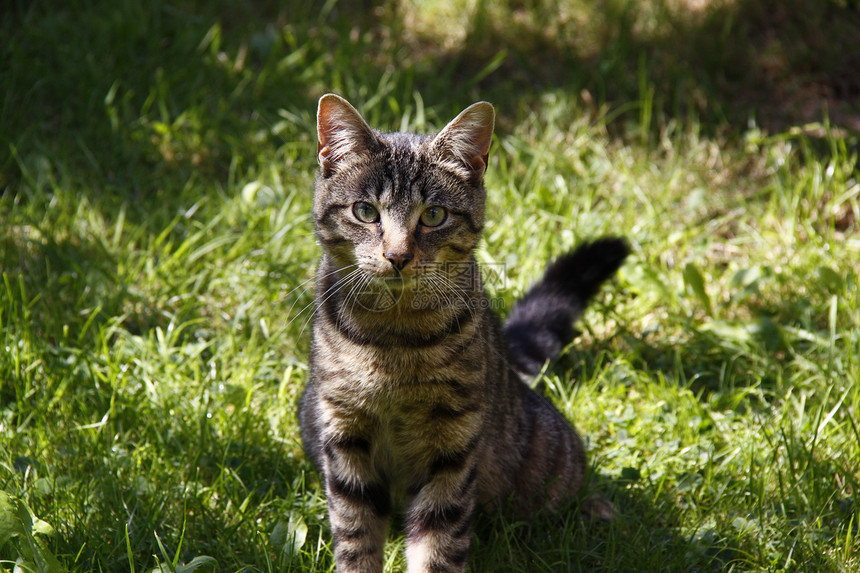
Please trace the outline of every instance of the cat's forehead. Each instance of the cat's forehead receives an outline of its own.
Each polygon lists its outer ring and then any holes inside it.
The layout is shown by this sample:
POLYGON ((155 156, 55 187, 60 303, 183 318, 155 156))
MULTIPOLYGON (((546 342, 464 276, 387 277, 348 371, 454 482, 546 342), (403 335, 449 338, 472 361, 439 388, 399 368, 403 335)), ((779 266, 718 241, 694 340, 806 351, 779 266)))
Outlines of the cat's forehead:
POLYGON ((409 211, 414 204, 422 199, 425 183, 432 170, 423 151, 422 143, 426 138, 409 134, 396 133, 382 136, 384 151, 377 158, 378 163, 372 174, 372 189, 368 189, 381 207, 398 211, 409 211))
POLYGON ((408 196, 420 191, 424 181, 432 172, 432 164, 426 151, 429 136, 404 133, 379 134, 382 147, 376 158, 377 163, 372 172, 372 180, 375 181, 377 198, 384 204, 397 203, 408 197, 413 200, 417 198, 408 196))
POLYGON ((387 149, 386 150, 395 158, 409 158, 420 159, 423 151, 432 136, 406 133, 394 132, 392 133, 380 133, 379 138, 387 149))

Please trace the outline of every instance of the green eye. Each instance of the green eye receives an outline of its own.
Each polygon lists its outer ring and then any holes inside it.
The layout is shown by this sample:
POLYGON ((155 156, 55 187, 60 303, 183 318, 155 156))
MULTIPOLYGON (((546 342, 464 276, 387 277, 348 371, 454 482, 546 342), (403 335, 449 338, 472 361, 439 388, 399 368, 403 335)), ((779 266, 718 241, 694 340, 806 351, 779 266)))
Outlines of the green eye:
POLYGON ((442 207, 428 207, 421 215, 420 220, 423 225, 429 227, 435 227, 443 223, 447 217, 447 211, 442 207))
POLYGON ((365 223, 376 223, 379 219, 379 211, 373 206, 366 202, 361 201, 355 203, 353 206, 353 213, 357 219, 365 223))

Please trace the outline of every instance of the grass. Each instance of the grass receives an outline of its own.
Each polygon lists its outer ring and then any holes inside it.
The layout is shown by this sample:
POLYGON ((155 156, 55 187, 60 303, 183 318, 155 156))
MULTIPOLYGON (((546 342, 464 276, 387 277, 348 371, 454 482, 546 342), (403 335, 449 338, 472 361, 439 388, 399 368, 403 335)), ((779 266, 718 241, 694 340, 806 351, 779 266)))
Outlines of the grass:
MULTIPOLYGON (((545 376, 547 392, 589 440, 594 488, 614 498, 622 517, 610 524, 585 524, 572 514, 541 517, 529 523, 488 515, 479 522, 470 563, 471 571, 854 571, 860 568, 860 328, 857 135, 856 7, 851 2, 796 0, 789 2, 618 0, 599 2, 309 3, 73 0, 60 7, 43 2, 11 2, 0 7, 0 391, 0 568, 30 571, 324 571, 333 568, 323 495, 297 438, 295 404, 306 374, 313 267, 318 256, 309 216, 315 160, 314 105, 325 91, 341 92, 382 128, 431 131, 478 98, 495 102, 500 119, 488 177, 488 224, 480 258, 505 263, 506 277, 495 293, 509 304, 539 275, 547 259, 588 238, 614 233, 629 238, 634 255, 587 312, 573 347, 545 376)), ((403 536, 393 531, 386 570, 403 571, 403 536)))

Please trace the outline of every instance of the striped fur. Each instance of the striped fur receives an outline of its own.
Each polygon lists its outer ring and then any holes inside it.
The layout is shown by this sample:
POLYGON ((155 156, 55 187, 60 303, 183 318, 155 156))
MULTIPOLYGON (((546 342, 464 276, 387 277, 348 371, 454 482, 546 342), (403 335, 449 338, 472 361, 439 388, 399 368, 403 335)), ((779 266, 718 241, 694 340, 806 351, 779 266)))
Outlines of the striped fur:
POLYGON ((318 238, 325 251, 320 264, 311 353, 311 376, 299 406, 303 445, 324 480, 338 573, 382 571, 382 553, 389 519, 396 510, 404 515, 408 572, 465 571, 475 512, 512 504, 521 514, 556 508, 576 494, 582 483, 586 463, 583 443, 568 421, 548 402, 519 379, 555 356, 572 336, 570 324, 601 283, 617 269, 627 252, 622 240, 606 239, 558 260, 514 309, 507 329, 511 348, 523 356, 510 356, 503 327, 489 307, 473 255, 483 227, 485 194, 482 182, 495 118, 492 107, 483 101, 468 108, 437 135, 382 134, 370 128, 348 102, 332 94, 321 98, 318 115, 321 169, 315 188, 314 215, 318 238), (433 208, 447 214, 437 225, 433 208))

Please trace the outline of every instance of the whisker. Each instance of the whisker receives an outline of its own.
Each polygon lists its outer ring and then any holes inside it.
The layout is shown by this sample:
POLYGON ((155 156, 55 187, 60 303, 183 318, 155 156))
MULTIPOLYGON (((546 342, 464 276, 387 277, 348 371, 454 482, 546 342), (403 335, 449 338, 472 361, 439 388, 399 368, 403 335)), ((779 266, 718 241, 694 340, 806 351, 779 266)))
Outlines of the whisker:
POLYGON ((475 310, 472 306, 469 295, 464 289, 458 285, 447 276, 438 271, 433 274, 434 279, 438 280, 441 284, 443 286, 447 287, 447 291, 457 296, 464 305, 472 312, 473 316, 475 310))
MULTIPOLYGON (((306 285, 311 282, 317 283, 316 282, 347 269, 359 266, 355 263, 334 270, 320 276, 316 271, 313 276, 299 284, 285 295, 288 298, 295 292, 306 285)), ((287 312, 287 316, 290 316, 294 307, 298 304, 298 298, 290 307, 287 312)))
MULTIPOLYGON (((299 311, 287 324, 288 326, 295 320, 311 307, 315 305, 319 302, 320 305, 326 301, 331 296, 343 287, 346 282, 350 281, 354 275, 361 272, 360 269, 355 269, 348 274, 334 283, 324 292, 320 295, 315 296, 313 300, 299 311), (321 297, 325 297, 320 303, 319 301, 321 297)), ((329 276, 334 273, 330 273, 324 276, 329 276)), ((311 317, 314 315, 311 312, 311 317)))
MULTIPOLYGON (((455 295, 463 304, 468 311, 473 322, 478 318, 478 313, 466 291, 447 276, 439 271, 430 273, 430 278, 436 288, 446 287, 445 292, 446 301, 450 306, 451 302, 448 293, 455 295)), ((483 340, 484 334, 482 329, 476 327, 475 331, 483 340)))
MULTIPOLYGON (((321 300, 317 296, 312 304, 316 303, 314 309, 310 314, 304 324, 300 332, 300 337, 303 333, 307 326, 313 318, 319 308, 327 302, 330 298, 336 294, 346 286, 351 283, 356 276, 364 275, 364 272, 359 268, 352 271, 347 275, 335 283, 320 296, 325 296, 325 298, 321 300)), ((305 307, 302 311, 303 312, 309 307, 305 307)))
POLYGON ((363 289, 372 281, 372 277, 366 273, 354 283, 344 298, 344 303, 341 307, 340 311, 338 314, 338 325, 342 324, 341 320, 344 314, 343 310, 347 305, 351 306, 348 314, 352 314, 354 310, 354 306, 358 299, 358 297, 363 289))

